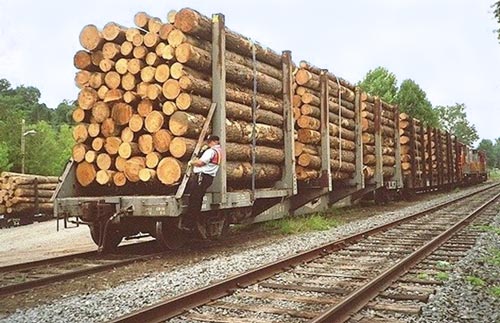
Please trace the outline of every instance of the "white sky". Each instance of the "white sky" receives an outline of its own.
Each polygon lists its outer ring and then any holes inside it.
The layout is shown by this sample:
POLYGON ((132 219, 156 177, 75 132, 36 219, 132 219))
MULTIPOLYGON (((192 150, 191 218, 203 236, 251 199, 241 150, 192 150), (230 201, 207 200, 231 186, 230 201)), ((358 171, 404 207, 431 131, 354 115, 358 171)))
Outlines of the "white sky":
POLYGON ((15 85, 33 85, 41 90, 43 102, 53 109, 64 99, 75 99, 78 91, 73 82, 75 70, 72 63, 73 55, 80 47, 78 40, 79 32, 84 25, 91 23, 101 27, 110 20, 132 27, 134 14, 139 11, 145 11, 164 20, 168 10, 190 6, 207 15, 219 12, 224 13, 229 27, 278 51, 291 49, 295 62, 305 59, 329 70, 354 83, 362 79, 367 71, 381 65, 395 73, 400 83, 404 78, 413 78, 426 92, 433 105, 466 104, 469 118, 477 127, 480 138, 499 138, 497 104, 500 100, 500 45, 493 30, 499 28, 493 17, 491 5, 495 0, 408 0, 298 1, 256 0, 243 2, 226 0, 222 1, 112 0, 31 1, 27 0, 0 0, 0 78, 5 78, 15 85))

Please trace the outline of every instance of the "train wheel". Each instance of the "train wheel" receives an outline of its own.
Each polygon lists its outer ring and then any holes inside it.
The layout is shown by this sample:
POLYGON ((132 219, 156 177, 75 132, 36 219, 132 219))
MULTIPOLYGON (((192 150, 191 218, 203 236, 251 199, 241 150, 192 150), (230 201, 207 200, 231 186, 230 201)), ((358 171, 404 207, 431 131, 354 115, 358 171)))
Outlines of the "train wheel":
POLYGON ((187 239, 186 233, 179 229, 174 221, 157 221, 155 228, 155 237, 162 249, 167 250, 176 250, 181 248, 186 243, 187 239))
MULTIPOLYGON (((112 251, 116 249, 120 243, 123 237, 119 230, 115 228, 110 228, 103 246, 102 250, 106 252, 112 251)), ((101 226, 98 224, 89 225, 91 238, 98 247, 101 239, 101 226)))

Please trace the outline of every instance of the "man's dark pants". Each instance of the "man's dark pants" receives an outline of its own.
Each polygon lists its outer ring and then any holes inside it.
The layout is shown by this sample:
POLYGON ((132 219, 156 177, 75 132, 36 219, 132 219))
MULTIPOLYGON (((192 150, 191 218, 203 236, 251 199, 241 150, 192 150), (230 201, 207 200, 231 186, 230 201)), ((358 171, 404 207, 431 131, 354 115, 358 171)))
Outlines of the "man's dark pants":
POLYGON ((192 174, 190 178, 189 187, 189 193, 188 208, 184 222, 184 226, 193 227, 200 217, 203 198, 207 190, 213 182, 214 177, 210 175, 199 173, 201 174, 192 174))

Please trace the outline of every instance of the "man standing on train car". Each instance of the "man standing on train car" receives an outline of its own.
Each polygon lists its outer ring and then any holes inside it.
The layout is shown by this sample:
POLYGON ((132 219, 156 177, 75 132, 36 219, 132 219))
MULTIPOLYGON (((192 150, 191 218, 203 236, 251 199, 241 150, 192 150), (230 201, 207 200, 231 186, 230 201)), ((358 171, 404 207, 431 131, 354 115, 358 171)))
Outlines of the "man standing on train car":
POLYGON ((201 235, 206 238, 205 230, 198 220, 200 216, 203 198, 207 190, 211 185, 218 171, 221 158, 222 150, 219 141, 219 137, 214 135, 208 135, 206 139, 208 149, 205 150, 199 159, 195 158, 187 164, 193 166, 193 174, 190 179, 188 209, 186 213, 186 219, 185 227, 190 228, 196 224, 201 235))

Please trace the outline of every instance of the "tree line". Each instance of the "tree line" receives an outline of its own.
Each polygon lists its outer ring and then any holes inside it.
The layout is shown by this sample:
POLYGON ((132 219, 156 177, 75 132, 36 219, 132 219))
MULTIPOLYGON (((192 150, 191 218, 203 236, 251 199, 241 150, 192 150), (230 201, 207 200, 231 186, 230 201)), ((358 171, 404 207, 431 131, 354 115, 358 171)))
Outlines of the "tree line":
POLYGON ((40 102, 41 93, 36 87, 20 85, 14 88, 7 79, 0 79, 0 171, 10 171, 21 172, 21 153, 22 119, 26 121, 26 131, 31 130, 30 135, 26 135, 25 164, 25 172, 46 175, 60 175, 71 154, 73 143, 71 127, 72 123, 71 113, 74 107, 72 102, 64 100, 54 109, 49 108, 45 104, 40 102))

